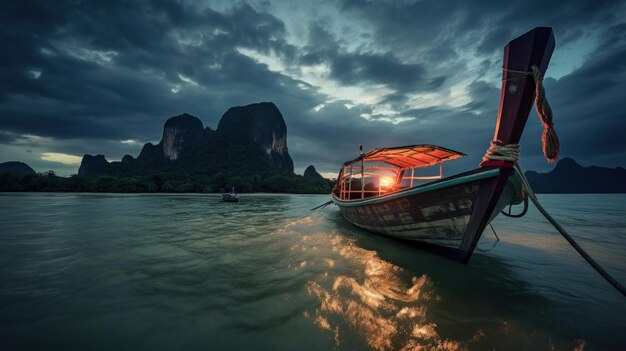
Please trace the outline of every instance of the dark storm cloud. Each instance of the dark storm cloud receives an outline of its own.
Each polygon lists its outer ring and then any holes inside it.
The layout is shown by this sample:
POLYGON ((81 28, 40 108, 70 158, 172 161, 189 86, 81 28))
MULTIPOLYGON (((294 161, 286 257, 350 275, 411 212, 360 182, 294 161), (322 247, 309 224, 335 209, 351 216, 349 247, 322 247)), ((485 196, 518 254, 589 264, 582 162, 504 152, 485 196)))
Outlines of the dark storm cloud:
MULTIPOLYGON (((387 122, 375 120, 366 122, 359 114, 370 110, 357 107, 348 109, 339 101, 328 105, 319 113, 308 111, 300 115, 297 120, 288 120, 290 153, 294 154, 292 146, 297 146, 297 154, 303 167, 312 163, 318 170, 336 172, 342 162, 357 157, 360 144, 366 149, 393 145, 426 144, 436 144, 469 153, 469 157, 446 167, 447 172, 459 171, 477 166, 492 136, 495 117, 486 115, 477 116, 467 112, 446 108, 436 107, 406 111, 406 115, 415 117, 415 120, 394 125, 387 122), (490 126, 485 128, 485 124, 490 126)), ((497 112, 497 100, 492 103, 497 112)), ((290 115, 288 109, 286 115, 290 115)))
POLYGON ((440 87, 445 78, 441 77, 426 80, 426 71, 422 65, 414 64, 404 64, 398 61, 398 59, 390 54, 381 55, 369 54, 348 54, 344 55, 338 55, 331 60, 331 76, 340 82, 347 85, 353 85, 361 83, 377 83, 405 91, 418 89, 423 90, 435 90, 440 87))
POLYGON ((347 52, 339 47, 336 37, 324 29, 320 23, 315 23, 309 30, 309 41, 299 59, 300 64, 314 65, 323 63, 328 64, 331 70, 330 78, 344 85, 380 84, 396 90, 403 94, 416 91, 431 91, 439 89, 447 77, 444 76, 430 77, 423 64, 404 63, 390 52, 385 53, 359 52, 347 52))
POLYGON ((483 113, 495 116, 498 110, 498 105, 494 102, 499 100, 500 90, 494 87, 494 86, 483 81, 475 80, 468 86, 469 90, 468 94, 471 98, 471 102, 462 106, 462 110, 475 113, 483 113))
MULTIPOLYGON (((592 161, 599 156, 614 155, 612 165, 619 165, 626 157, 626 152, 623 92, 626 88, 624 79, 626 74, 624 35, 626 29, 622 17, 626 11, 623 2, 615 1, 526 1, 510 2, 492 1, 476 2, 456 1, 378 2, 345 0, 341 2, 344 13, 374 23, 374 34, 381 47, 391 50, 401 56, 415 54, 424 60, 457 72, 463 70, 464 51, 475 49, 487 56, 480 66, 485 68, 477 76, 485 76, 500 60, 502 47, 509 40, 535 26, 552 26, 555 31, 558 51, 568 44, 594 32, 599 33, 601 40, 596 51, 588 57, 579 59, 583 62, 578 69, 557 81, 548 79, 546 85, 555 115, 556 126, 561 139, 563 155, 592 161), (416 41, 420 43, 417 49, 411 43, 416 41), (621 23, 608 28, 614 22, 621 23)), ((481 80, 470 83, 468 94, 473 100, 460 108, 468 112, 479 112, 495 116, 499 89, 481 80)), ((540 145, 537 141, 541 134, 541 126, 533 109, 523 139, 524 155, 533 161, 531 167, 543 168, 540 145)), ((483 126, 489 129, 491 119, 483 126)))
POLYGON ((14 142, 19 136, 13 133, 8 132, 0 131, 0 144, 6 144, 14 142))
MULTIPOLYGON (((413 46, 407 44, 418 39, 426 48, 425 53, 435 54, 441 48, 469 49, 477 46, 483 52, 499 51, 513 36, 520 34, 535 26, 549 25, 557 28, 557 36, 561 45, 577 38, 582 34, 581 27, 590 26, 599 26, 612 20, 621 13, 616 10, 622 5, 619 0, 596 1, 547 1, 541 0, 501 2, 496 0, 473 2, 460 0, 446 1, 386 1, 342 0, 341 5, 344 10, 366 18, 375 23, 380 44, 398 49, 413 50, 413 46)), ((447 61, 449 51, 443 51, 444 56, 430 55, 431 60, 438 57, 447 61)))
MULTIPOLYGON (((0 64, 0 162, 25 140, 22 134, 50 137, 31 145, 37 149, 71 154, 100 153, 118 159, 126 152, 136 156, 144 142, 160 139, 164 120, 185 111, 201 118, 207 126, 215 127, 222 113, 232 106, 272 100, 282 111, 289 129, 289 149, 298 169, 313 163, 319 171, 336 171, 338 164, 357 155, 359 143, 369 147, 433 142, 470 154, 458 167, 475 167, 491 139, 498 108, 501 50, 505 43, 535 26, 553 25, 558 49, 595 33, 600 39, 597 50, 587 57, 577 57, 574 71, 545 82, 565 155, 585 160, 626 159, 623 105, 626 77, 623 15, 625 6, 616 1, 344 1, 318 4, 337 16, 338 26, 327 15, 297 12, 299 4, 288 7, 293 13, 272 12, 271 0, 250 4, 242 2, 234 4, 164 1, 41 1, 3 2, 0 6, 0 45, 3 49, 0 64), (381 86, 391 90, 380 102, 393 111, 390 115, 377 113, 373 104, 358 104, 303 81, 293 71, 320 64, 329 67, 325 79, 341 87, 358 88, 381 86), (409 99, 416 94, 449 94, 453 86, 462 82, 469 101, 426 107, 413 106, 409 99), (255 54, 277 58, 287 70, 279 72, 254 59, 255 54), (348 39, 343 32, 344 27, 363 29, 366 33, 348 39), (290 20, 300 23, 305 33, 297 37, 288 25, 290 20), (390 117, 413 117, 409 120, 395 125, 384 120, 390 117), (119 143, 132 138, 136 143, 119 143), (325 106, 316 113, 314 106, 325 106)), ((532 111, 523 140, 523 156, 528 168, 545 167, 540 155, 541 125, 532 111)))
POLYGON ((0 38, 2 47, 11 49, 2 58, 0 98, 0 128, 17 132, 62 138, 79 137, 108 138, 147 138, 156 133, 162 120, 187 108, 208 112, 215 119, 225 107, 200 107, 200 99, 183 87, 180 94, 172 94, 171 87, 190 85, 179 76, 188 77, 208 90, 263 89, 279 92, 285 91, 283 78, 237 52, 236 47, 249 48, 262 52, 276 51, 287 57, 291 51, 282 39, 285 33, 284 24, 272 16, 258 12, 246 5, 239 5, 224 13, 173 2, 90 2, 52 3, 10 2, 3 5, 3 30, 0 38), (148 126, 149 133, 129 131, 125 126, 148 126))

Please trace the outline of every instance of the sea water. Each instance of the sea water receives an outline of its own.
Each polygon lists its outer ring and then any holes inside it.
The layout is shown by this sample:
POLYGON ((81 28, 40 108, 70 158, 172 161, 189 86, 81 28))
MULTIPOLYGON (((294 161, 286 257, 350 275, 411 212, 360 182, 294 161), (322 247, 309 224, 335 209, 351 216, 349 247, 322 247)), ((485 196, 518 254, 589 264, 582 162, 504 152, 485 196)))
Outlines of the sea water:
MULTIPOLYGON (((605 350, 626 348, 626 299, 598 275, 532 206, 525 218, 516 219, 499 216, 492 224, 500 240, 487 227, 469 264, 462 264, 422 251, 404 243, 360 230, 347 223, 334 205, 312 212, 308 210, 328 200, 328 196, 296 195, 241 195, 241 203, 221 203, 216 195, 144 195, 22 193, 0 195, 0 350, 60 349, 178 350, 396 350, 400 349, 471 350, 605 350)), ((626 195, 540 195, 543 205, 573 237, 622 284, 626 284, 626 195)))

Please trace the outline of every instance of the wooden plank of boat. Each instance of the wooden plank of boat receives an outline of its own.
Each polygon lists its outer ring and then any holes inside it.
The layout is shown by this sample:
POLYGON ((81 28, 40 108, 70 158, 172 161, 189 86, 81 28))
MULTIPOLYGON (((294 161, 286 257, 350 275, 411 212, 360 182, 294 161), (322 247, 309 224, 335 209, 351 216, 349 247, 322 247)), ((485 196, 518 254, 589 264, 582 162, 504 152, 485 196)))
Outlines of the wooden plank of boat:
MULTIPOLYGON (((456 258, 459 254, 466 230, 478 203, 478 197, 480 190, 486 183, 498 178, 501 171, 497 168, 485 168, 468 172, 434 182, 381 196, 355 200, 341 200, 333 195, 333 200, 339 207, 344 217, 353 224, 366 230, 423 245, 434 251, 456 258)), ((510 203, 517 203, 521 201, 520 193, 521 185, 517 177, 512 177, 505 188, 506 192, 501 197, 502 201, 496 206, 496 214, 510 203)))
MULTIPOLYGON (((332 195, 332 201, 339 207, 342 214, 347 220, 357 226, 376 233, 387 235, 421 244, 431 250, 451 257, 465 263, 469 260, 485 227, 506 205, 520 203, 522 195, 519 175, 513 170, 513 163, 508 161, 484 162, 478 169, 418 186, 411 186, 405 189, 381 194, 379 181, 379 194, 366 198, 364 169, 364 161, 376 161, 399 167, 418 167, 417 162, 432 165, 434 156, 426 150, 420 158, 421 149, 410 146, 397 148, 375 149, 354 160, 346 162, 342 168, 332 195), (354 198, 360 191, 352 189, 352 173, 356 162, 360 162, 361 181, 360 198, 354 198), (343 170, 349 170, 350 174, 346 175, 343 170)), ((554 49, 554 37, 551 28, 539 27, 511 41, 504 49, 504 67, 500 106, 494 139, 504 144, 518 144, 535 96, 535 83, 528 75, 508 80, 509 71, 528 72, 535 65, 544 73, 554 49)), ((440 150, 439 165, 447 155, 464 155, 454 151, 430 145, 433 149, 440 150)))

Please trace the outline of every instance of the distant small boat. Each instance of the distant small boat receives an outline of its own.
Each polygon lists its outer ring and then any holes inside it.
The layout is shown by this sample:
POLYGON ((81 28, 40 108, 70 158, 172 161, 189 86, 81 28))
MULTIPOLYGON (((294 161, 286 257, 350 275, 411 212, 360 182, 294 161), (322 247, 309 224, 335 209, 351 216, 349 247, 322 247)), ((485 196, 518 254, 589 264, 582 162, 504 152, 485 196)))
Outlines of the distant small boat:
MULTIPOLYGON (((524 202, 527 208, 528 200, 523 190, 521 176, 514 168, 514 161, 493 157, 486 157, 479 168, 449 177, 443 177, 443 163, 466 155, 462 153, 434 145, 411 145, 398 147, 374 149, 344 163, 331 194, 332 200, 338 207, 347 221, 365 230, 417 243, 431 251, 465 262, 469 260, 484 229, 505 207, 524 202), (424 170, 436 168, 440 171, 436 175, 424 175, 424 170)), ((499 112, 492 148, 506 145, 517 147, 536 94, 536 84, 530 72, 545 72, 555 45, 552 29, 543 27, 533 30, 513 40, 505 47, 503 79, 499 112)))
POLYGON ((234 186, 231 191, 231 193, 221 194, 222 196, 222 201, 225 202, 239 202, 239 198, 235 191, 234 186))

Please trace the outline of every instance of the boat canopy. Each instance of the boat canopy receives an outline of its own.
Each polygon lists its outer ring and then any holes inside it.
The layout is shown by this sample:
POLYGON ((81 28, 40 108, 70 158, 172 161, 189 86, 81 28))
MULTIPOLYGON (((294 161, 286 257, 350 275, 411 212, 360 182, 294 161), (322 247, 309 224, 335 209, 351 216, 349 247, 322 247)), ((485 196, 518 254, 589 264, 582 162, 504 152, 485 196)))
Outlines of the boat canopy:
POLYGON ((353 160, 344 163, 341 169, 336 183, 333 192, 339 199, 348 200, 360 199, 384 194, 415 186, 421 181, 431 181, 443 178, 443 162, 467 156, 463 153, 433 145, 421 144, 387 148, 381 148, 373 149, 353 160), (439 165, 439 175, 420 175, 415 169, 439 165))
POLYGON ((366 162, 383 162, 401 168, 416 168, 432 166, 447 161, 459 158, 466 156, 466 154, 438 146, 425 144, 414 145, 386 148, 379 148, 373 149, 355 159, 344 164, 347 165, 361 161, 366 162))

